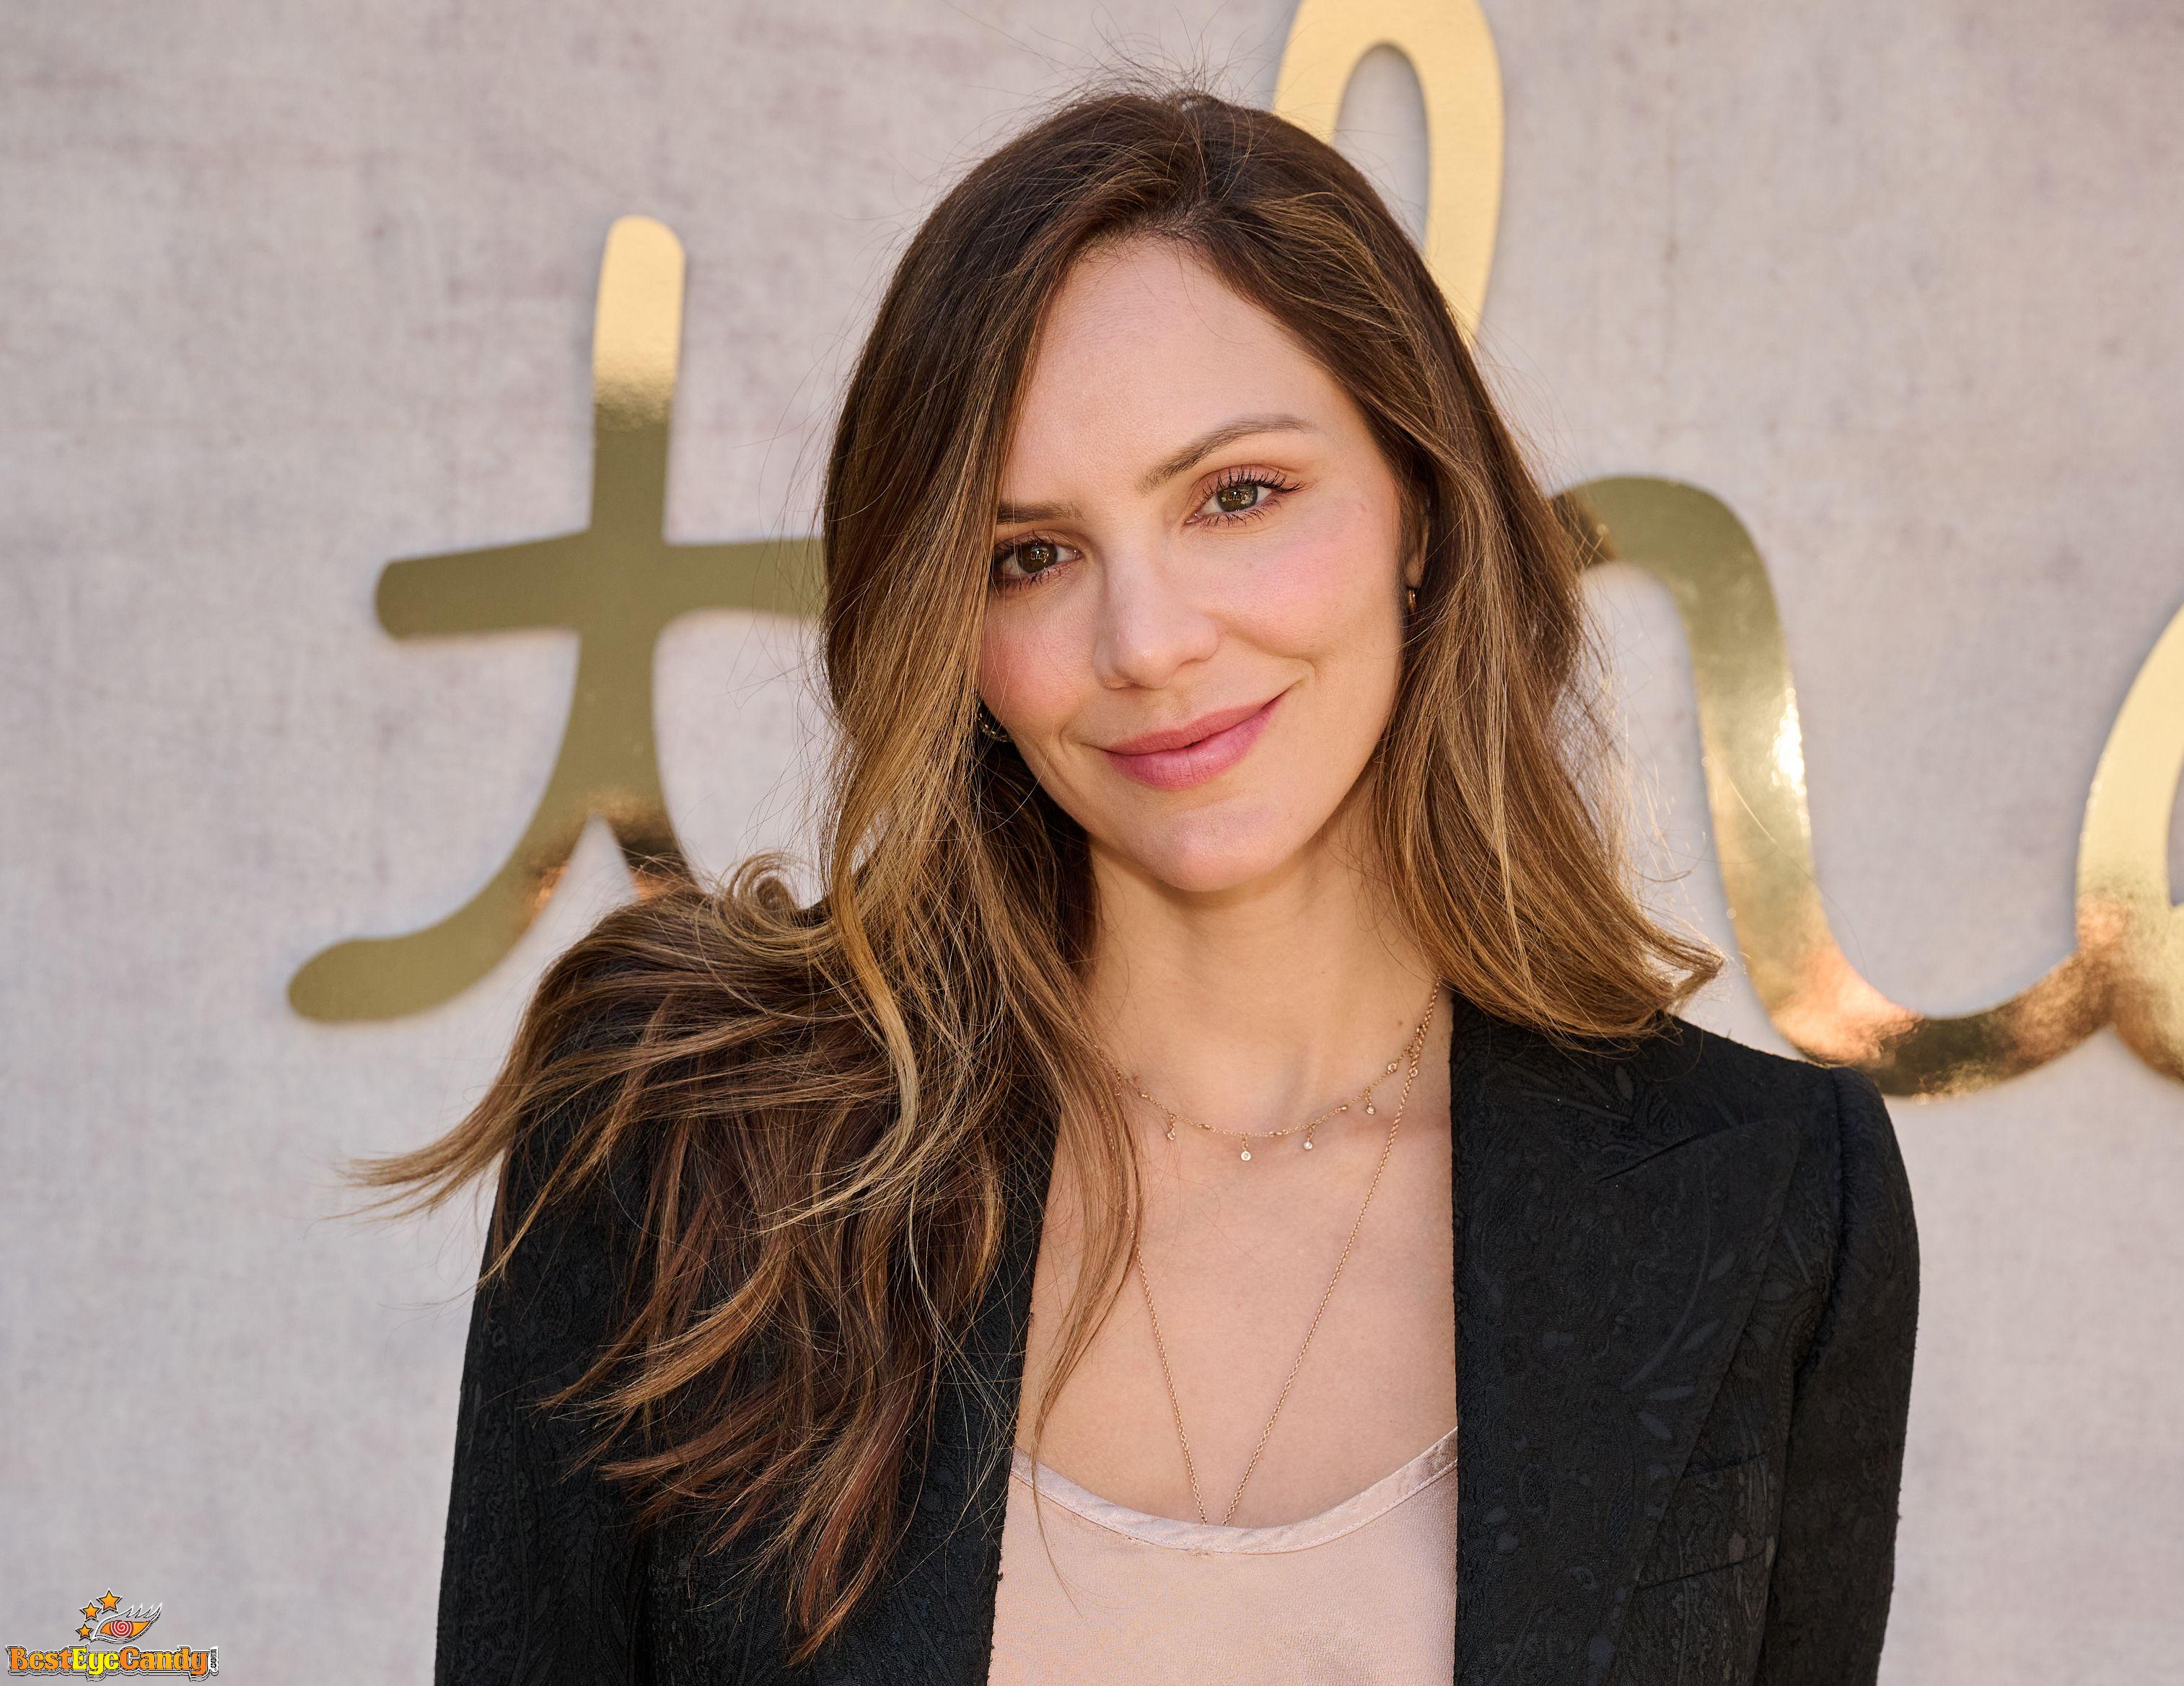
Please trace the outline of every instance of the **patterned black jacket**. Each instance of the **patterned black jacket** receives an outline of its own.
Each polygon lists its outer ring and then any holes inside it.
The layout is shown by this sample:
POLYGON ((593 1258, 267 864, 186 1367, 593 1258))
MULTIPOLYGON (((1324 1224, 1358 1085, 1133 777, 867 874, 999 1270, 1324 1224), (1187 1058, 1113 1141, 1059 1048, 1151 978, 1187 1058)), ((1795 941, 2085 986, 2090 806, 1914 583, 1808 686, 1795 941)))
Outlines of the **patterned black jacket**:
MULTIPOLYGON (((1875 1680, 1890 1597, 1918 1288, 1914 1214, 1888 1112, 1869 1078, 1756 1050, 1680 1021, 1633 1053, 1568 1053, 1459 999, 1451 1047, 1458 1395, 1457 1686, 1856 1685, 1875 1680)), ((894 1569, 815 1663, 787 1669, 773 1600, 731 1593, 728 1567, 677 1523, 638 1538, 614 1491, 588 1472, 566 1473, 579 1426, 527 1403, 579 1374, 611 1315, 618 1227, 605 1199, 549 1215, 472 1308, 445 1545, 436 1678, 440 1684, 805 1682, 974 1686, 985 1681, 1039 1202, 1015 1202, 1008 1250, 959 1369, 946 1379, 894 1569)), ((506 1198, 520 1208, 532 1179, 517 1165, 506 1198)))

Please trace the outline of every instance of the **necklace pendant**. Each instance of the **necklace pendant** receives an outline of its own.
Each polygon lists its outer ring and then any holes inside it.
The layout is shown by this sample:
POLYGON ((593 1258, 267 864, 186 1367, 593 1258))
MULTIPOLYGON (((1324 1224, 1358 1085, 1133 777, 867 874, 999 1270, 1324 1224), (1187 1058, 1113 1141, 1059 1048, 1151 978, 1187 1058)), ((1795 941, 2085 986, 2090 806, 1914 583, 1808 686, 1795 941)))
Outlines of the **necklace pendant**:
POLYGON ((1248 1162, 1253 1158, 1251 1150, 1247 1148, 1241 1150, 1240 1156, 1241 1160, 1248 1162))
POLYGON ((1167 1139, 1172 1142, 1177 1139, 1174 1126, 1171 1122, 1166 1132, 1167 1139))
POLYGON ((1309 1151, 1313 1149, 1314 1143, 1308 1136, 1302 1143, 1303 1150, 1309 1151))

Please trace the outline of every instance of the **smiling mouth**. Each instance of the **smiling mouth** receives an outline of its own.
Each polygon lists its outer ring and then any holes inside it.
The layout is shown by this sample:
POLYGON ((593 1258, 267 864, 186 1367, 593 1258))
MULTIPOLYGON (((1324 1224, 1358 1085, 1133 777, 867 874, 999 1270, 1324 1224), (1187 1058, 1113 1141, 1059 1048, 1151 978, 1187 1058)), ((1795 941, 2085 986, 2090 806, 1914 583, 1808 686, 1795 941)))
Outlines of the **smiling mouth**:
POLYGON ((1139 782, 1159 789, 1179 790, 1210 781, 1240 761, 1266 728, 1285 691, 1258 704, 1215 711, 1181 727, 1144 734, 1101 751, 1117 769, 1139 782))
POLYGON ((1212 710, 1183 726, 1154 730, 1106 747, 1117 754, 1140 754, 1185 748, 1238 725, 1266 705, 1263 702, 1212 710))

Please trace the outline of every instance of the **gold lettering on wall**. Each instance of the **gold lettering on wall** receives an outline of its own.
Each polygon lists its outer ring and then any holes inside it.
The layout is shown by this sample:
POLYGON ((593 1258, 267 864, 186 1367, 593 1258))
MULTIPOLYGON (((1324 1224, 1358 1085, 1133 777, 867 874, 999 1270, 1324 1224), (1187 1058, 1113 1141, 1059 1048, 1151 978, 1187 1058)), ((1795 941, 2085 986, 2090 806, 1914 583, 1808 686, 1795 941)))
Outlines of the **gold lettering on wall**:
POLYGON ((1425 109, 1429 186, 1422 252, 1462 332, 1471 337, 1480 318, 1497 231, 1503 170, 1504 112, 1498 59, 1488 25, 1475 0, 1301 0, 1278 72, 1274 109, 1306 131, 1332 145, 1342 99, 1359 62, 1376 47, 1387 46, 1404 54, 1418 79, 1425 109))
POLYGON ((817 607, 815 541, 671 545, 663 537, 669 434, 679 353, 685 263, 680 241, 660 221, 631 215, 612 225, 601 265, 593 337, 594 464, 591 523, 582 531, 533 542, 395 561, 382 570, 376 598, 381 624, 397 638, 561 627, 580 641, 575 689, 557 762, 524 833, 499 871, 463 907, 431 926, 404 936, 348 941, 316 955, 292 980, 288 996, 298 1012, 319 1020, 373 1020, 413 1013, 450 999, 505 957, 550 896, 588 820, 598 815, 610 825, 642 892, 666 878, 688 876, 661 793, 653 715, 653 651, 661 632, 693 609, 727 607, 806 615, 817 607))
MULTIPOLYGON (((1692 661, 1709 804, 1736 940, 1760 999, 1781 1034, 1809 1056, 1859 1066, 1892 1094, 1958 1093, 1999 1082, 2055 1058, 2107 1023, 2153 1069, 2184 1081, 2184 910, 2174 905, 2166 865, 2170 820, 2184 765, 2184 610, 2170 623, 2131 688, 2095 771, 2080 838, 2076 950, 2018 995, 1970 1015, 1930 1016, 1891 1001, 1855 972, 1832 936, 1817 884, 1797 698, 1770 581, 1758 549, 1728 506, 1696 487, 1648 477, 1613 477, 1566 490, 1556 503, 1591 562, 1628 560, 1658 578, 1679 609, 1692 661)), ((820 601, 815 540, 672 546, 662 537, 668 442, 680 336, 684 256, 672 232, 649 218, 624 217, 609 232, 593 331, 595 453, 592 521, 584 531, 527 543, 397 561, 382 573, 377 612, 387 632, 402 637, 560 626, 579 637, 579 670, 560 754, 532 820, 508 859, 467 904, 424 931, 337 944, 306 964, 289 986, 298 1011, 326 1021, 393 1017, 448 1000, 503 960, 548 900, 588 818, 608 821, 643 893, 688 874, 662 798, 652 714, 653 648, 667 624, 695 609, 733 608, 808 615, 820 601)), ((1504 114, 1492 39, 1474 0, 1302 0, 1278 77, 1277 109, 1329 139, 1343 92, 1365 53, 1385 43, 1409 58, 1426 98, 1431 172, 1424 252, 1467 335, 1480 320, 1498 219, 1504 114)))
POLYGON ((1930 1017, 1886 999, 1853 969, 1830 931, 1815 871, 1799 713, 1781 625, 1765 564, 1743 526, 1724 504, 1697 487, 1658 478, 1600 479, 1561 494, 1557 504, 1593 562, 1624 559, 1644 568, 1668 587, 1680 615, 1691 660, 1715 851, 1740 950, 1757 993, 1778 1029, 1808 1055, 1861 1066, 1889 1093, 1938 1093, 1983 1088, 2047 1063, 2110 1021, 2132 1050, 2156 1071, 2184 1080, 2184 910, 2171 905, 2166 863, 2170 814, 2184 765, 2184 610, 2170 622, 2128 694, 2096 770, 2080 838, 2076 950, 2014 997, 1971 1015, 1930 1017))

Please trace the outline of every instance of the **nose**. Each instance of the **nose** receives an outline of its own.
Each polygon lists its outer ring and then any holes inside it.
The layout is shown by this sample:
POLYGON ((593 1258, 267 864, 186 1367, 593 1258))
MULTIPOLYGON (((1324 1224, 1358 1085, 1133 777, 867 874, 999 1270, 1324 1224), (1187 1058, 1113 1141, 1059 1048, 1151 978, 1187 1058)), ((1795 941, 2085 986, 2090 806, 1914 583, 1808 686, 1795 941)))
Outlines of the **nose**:
POLYGON ((1102 587, 1094 650, 1095 671, 1100 683, 1110 688, 1157 688, 1172 682, 1183 669, 1211 657, 1220 642, 1220 624, 1173 559, 1159 547, 1145 546, 1119 553, 1111 548, 1101 571, 1102 587))

